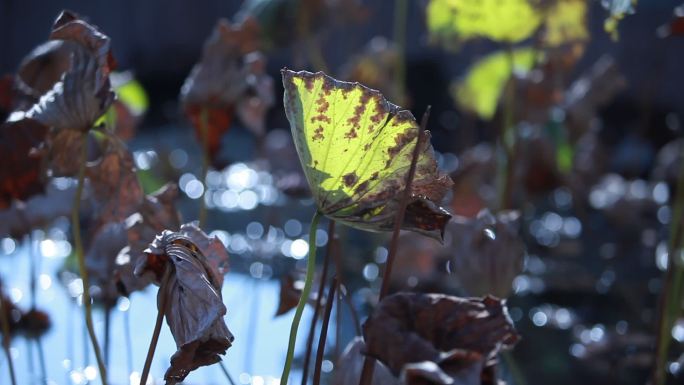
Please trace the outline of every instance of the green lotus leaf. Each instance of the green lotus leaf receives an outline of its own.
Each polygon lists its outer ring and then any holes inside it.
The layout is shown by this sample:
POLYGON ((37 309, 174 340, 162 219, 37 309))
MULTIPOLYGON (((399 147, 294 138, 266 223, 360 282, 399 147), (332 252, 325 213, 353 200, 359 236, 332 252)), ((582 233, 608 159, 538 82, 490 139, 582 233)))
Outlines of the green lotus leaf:
MULTIPOLYGON (((388 102, 381 93, 356 83, 339 81, 322 73, 298 72, 283 70, 282 75, 285 92, 284 99, 285 109, 303 169, 320 212, 333 219, 353 227, 371 231, 392 231, 396 214, 420 130, 412 114, 388 102)), ((424 132, 414 179, 411 188, 411 194, 402 228, 440 239, 451 214, 437 205, 452 183, 449 177, 439 172, 429 140, 429 132, 424 132)))

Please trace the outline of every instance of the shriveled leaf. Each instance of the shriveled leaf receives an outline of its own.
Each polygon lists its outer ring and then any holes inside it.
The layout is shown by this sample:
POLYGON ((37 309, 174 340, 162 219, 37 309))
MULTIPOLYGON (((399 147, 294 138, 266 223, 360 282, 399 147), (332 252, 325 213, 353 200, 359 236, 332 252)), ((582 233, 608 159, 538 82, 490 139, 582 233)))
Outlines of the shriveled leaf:
POLYGON ((62 76, 71 66, 71 55, 78 45, 74 42, 61 40, 50 40, 33 49, 22 61, 17 72, 17 79, 18 87, 36 100, 42 95, 48 92, 60 80, 62 76))
POLYGON ((606 32, 608 32, 613 40, 618 40, 619 38, 618 24, 624 17, 635 12, 634 8, 637 4, 637 0, 601 0, 602 5, 609 13, 609 14, 604 23, 604 28, 606 32))
MULTIPOLYGON (((282 70, 285 93, 285 109, 302 166, 319 209, 323 214, 350 226, 372 231, 390 231, 392 227, 420 129, 411 113, 388 102, 379 92, 358 84, 339 81, 322 73, 298 72, 282 70)), ((440 239, 444 226, 450 217, 449 213, 437 205, 452 183, 449 177, 439 172, 429 140, 429 133, 425 131, 411 191, 411 198, 402 228, 421 233, 440 239)))
POLYGON ((477 296, 492 295, 502 298, 507 297, 511 291, 513 279, 522 271, 525 252, 524 244, 518 234, 520 213, 515 211, 506 211, 493 215, 488 209, 484 209, 474 218, 468 218, 457 216, 452 220, 447 228, 452 237, 449 251, 451 255, 451 270, 458 278, 468 295, 477 296))
POLYGON ((220 139, 229 128, 236 110, 238 114, 251 129, 260 132, 265 130, 263 125, 266 111, 273 103, 272 79, 265 73, 265 58, 256 52, 258 46, 257 42, 258 27, 254 19, 248 18, 239 24, 231 24, 225 19, 219 20, 212 35, 205 43, 201 59, 195 66, 183 85, 181 92, 181 102, 196 131, 199 141, 203 138, 202 129, 207 130, 210 159, 214 162, 220 146, 220 139))
POLYGON ((514 73, 525 73, 531 70, 534 65, 538 54, 533 48, 521 48, 513 50, 512 54, 505 51, 501 51, 491 54, 480 60, 471 67, 466 77, 453 88, 455 98, 461 108, 475 113, 483 119, 490 119, 494 116, 505 86, 514 73))
MULTIPOLYGON (((462 298, 436 294, 399 293, 384 298, 373 314, 364 324, 363 331, 366 348, 365 353, 383 362, 397 376, 410 364, 428 362, 435 363, 443 373, 423 367, 421 377, 443 378, 442 374, 446 374, 456 384, 478 384, 481 382, 456 382, 472 377, 473 364, 480 369, 480 376, 486 371, 480 368, 495 366, 497 353, 502 349, 510 348, 517 342, 518 337, 508 316, 504 301, 489 296, 482 298, 462 298)), ((417 368, 409 366, 409 375, 414 374, 417 368)))
MULTIPOLYGON (((174 202, 178 195, 178 187, 171 183, 166 185, 156 192, 150 195, 145 196, 144 200, 137 212, 126 219, 127 242, 127 246, 119 252, 119 259, 133 263, 141 258, 149 243, 149 239, 153 239, 156 235, 165 229, 170 228, 179 228, 180 224, 179 214, 175 207, 174 202)), ((145 277, 148 281, 142 283, 142 288, 150 282, 152 274, 146 274, 145 277)), ((163 271, 163 265, 156 269, 150 269, 159 272, 163 271)))
POLYGON ((104 141, 104 153, 97 163, 87 168, 86 174, 93 189, 94 200, 99 203, 96 214, 101 222, 118 222, 122 221, 134 213, 143 202, 144 194, 136 174, 132 155, 121 141, 112 135, 107 135, 104 141))
MULTIPOLYGON (((182 381, 193 369, 219 362, 234 339, 223 319, 227 311, 221 296, 222 274, 212 266, 212 261, 205 256, 199 245, 195 244, 187 234, 202 241, 206 251, 216 259, 227 259, 225 248, 220 253, 209 238, 195 226, 190 224, 185 233, 166 230, 157 236, 149 246, 145 254, 138 262, 135 271, 136 275, 142 275, 146 270, 158 268, 160 262, 163 269, 172 268, 173 272, 168 282, 158 293, 158 305, 166 296, 166 319, 178 349, 171 359, 171 365, 165 374, 166 384, 175 384, 182 381), (216 280, 220 275, 221 281, 216 280)), ((155 283, 160 284, 158 272, 153 271, 157 277, 155 283)))
POLYGON ((545 14, 545 22, 543 40, 546 46, 551 47, 557 47, 565 44, 583 42, 589 40, 589 32, 587 29, 587 2, 584 0, 557 0, 545 14))
POLYGON ((31 117, 48 126, 63 130, 67 129, 81 131, 89 130, 98 118, 105 113, 107 109, 114 99, 114 94, 109 87, 108 79, 102 86, 103 81, 100 77, 96 59, 82 47, 75 46, 71 59, 71 67, 64 75, 61 81, 55 84, 52 89, 42 96, 39 101, 26 113, 31 117))
MULTIPOLYGON (((50 70, 52 74, 46 78, 42 85, 46 87, 59 71, 63 71, 59 78, 27 113, 31 117, 50 127, 54 127, 60 130, 67 129, 82 131, 89 130, 99 117, 103 115, 114 99, 108 75, 115 66, 110 50, 110 42, 108 37, 100 32, 97 28, 87 23, 71 12, 63 11, 56 20, 49 39, 56 42, 47 46, 48 52, 54 52, 55 61, 50 70)), ((40 63, 32 64, 42 56, 40 50, 34 58, 30 58, 22 67, 39 69, 43 67, 40 63)))
POLYGON ((43 175, 42 155, 34 149, 44 140, 48 128, 35 120, 25 117, 21 114, 17 114, 15 120, 10 116, 10 120, 0 125, 0 164, 4 165, 0 169, 0 209, 8 208, 14 200, 25 200, 44 191, 45 179, 43 175))
POLYGON ((513 43, 519 42, 531 36, 538 28, 542 20, 541 14, 529 0, 481 0, 477 1, 465 0, 431 0, 427 9, 427 25, 431 35, 436 40, 449 42, 456 39, 462 41, 477 38, 487 38, 498 42, 513 43))

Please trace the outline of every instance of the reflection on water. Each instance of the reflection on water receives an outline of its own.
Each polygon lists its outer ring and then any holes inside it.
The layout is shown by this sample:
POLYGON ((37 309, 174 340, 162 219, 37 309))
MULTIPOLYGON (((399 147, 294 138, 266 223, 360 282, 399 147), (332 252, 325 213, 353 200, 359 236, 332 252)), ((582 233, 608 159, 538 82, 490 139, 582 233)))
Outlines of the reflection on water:
MULTIPOLYGON (((278 304, 278 282, 266 279, 271 275, 264 273, 266 265, 257 266, 255 261, 250 268, 251 276, 234 273, 227 274, 223 289, 223 297, 228 309, 226 320, 236 339, 224 358, 225 365, 235 380, 242 384, 266 385, 279 383, 293 311, 278 318, 272 317, 278 304)), ((69 243, 59 237, 59 232, 47 234, 56 238, 44 238, 40 231, 34 234, 34 250, 39 248, 43 253, 36 266, 37 289, 36 306, 50 314, 52 326, 41 340, 49 384, 74 384, 99 383, 96 360, 88 342, 80 306, 71 297, 81 298, 82 286, 81 279, 72 279, 63 286, 59 281, 59 272, 71 250, 69 243)), ((133 293, 130 299, 121 298, 110 314, 109 381, 113 384, 138 384, 156 316, 156 287, 152 286, 141 292, 133 293)), ((3 253, 0 271, 7 292, 13 302, 23 309, 31 307, 30 270, 29 245, 6 238, 0 241, 3 253)), ((11 353, 14 359, 18 382, 22 384, 41 384, 42 380, 39 350, 35 342, 17 336, 12 342, 11 353)), ((162 330, 152 367, 150 383, 163 383, 162 377, 176 348, 166 324, 162 330)), ((186 384, 223 384, 228 383, 219 367, 215 365, 193 371, 186 379, 186 384)), ((100 345, 104 345, 105 318, 103 308, 96 307, 93 314, 100 345)), ((0 384, 11 383, 4 358, 0 362, 0 384)), ((301 329, 307 330, 311 312, 306 308, 301 329)), ((295 372, 291 380, 298 381, 299 372, 295 372)), ((299 341, 298 350, 302 350, 305 341, 299 341)))

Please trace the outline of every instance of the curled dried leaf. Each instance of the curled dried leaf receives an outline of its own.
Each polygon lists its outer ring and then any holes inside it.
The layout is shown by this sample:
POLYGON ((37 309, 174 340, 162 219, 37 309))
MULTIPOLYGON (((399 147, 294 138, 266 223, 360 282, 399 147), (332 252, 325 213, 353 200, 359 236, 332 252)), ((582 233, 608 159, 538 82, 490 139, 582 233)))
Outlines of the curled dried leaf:
POLYGON ((171 359, 171 365, 164 376, 168 384, 174 384, 183 380, 189 372, 199 367, 213 364, 219 361, 234 339, 223 319, 227 309, 222 301, 221 288, 223 279, 220 267, 225 265, 229 256, 223 246, 219 247, 220 241, 216 238, 210 238, 194 224, 183 225, 180 232, 164 231, 158 235, 145 251, 146 255, 140 258, 136 267, 135 274, 139 276, 150 270, 155 276, 155 283, 159 284, 164 270, 170 265, 173 272, 167 284, 159 289, 158 298, 166 297, 165 315, 178 349, 171 359))
POLYGON ((483 209, 475 218, 455 217, 447 228, 451 236, 450 252, 453 272, 458 276, 460 282, 468 295, 477 296, 482 296, 490 294, 504 299, 510 294, 513 280, 522 270, 524 261, 525 249, 524 244, 518 234, 520 213, 516 211, 502 211, 495 216, 487 209, 483 209))
POLYGON ((28 115, 46 125, 60 130, 67 129, 81 131, 86 131, 104 114, 114 99, 108 74, 116 66, 110 51, 110 40, 95 27, 85 22, 77 15, 68 11, 63 11, 54 23, 49 42, 41 49, 37 49, 23 62, 20 71, 20 79, 29 79, 28 84, 24 81, 27 88, 40 97, 36 104, 28 111, 28 115), (49 58, 48 66, 40 60, 49 58), (47 70, 46 75, 42 75, 43 70, 47 70))
POLYGON ((496 354, 502 349, 510 348, 517 342, 518 336, 507 314, 505 302, 490 296, 482 298, 463 298, 434 294, 398 293, 384 299, 374 313, 363 326, 363 332, 366 343, 366 353, 387 365, 394 375, 398 376, 411 364, 430 362, 439 366, 441 372, 425 367, 408 367, 409 373, 403 376, 413 378, 417 371, 422 373, 421 378, 442 378, 442 372, 450 377, 452 382, 445 383, 472 384, 474 382, 457 382, 472 375, 474 368, 479 368, 480 375, 485 372, 482 368, 496 365, 496 354))

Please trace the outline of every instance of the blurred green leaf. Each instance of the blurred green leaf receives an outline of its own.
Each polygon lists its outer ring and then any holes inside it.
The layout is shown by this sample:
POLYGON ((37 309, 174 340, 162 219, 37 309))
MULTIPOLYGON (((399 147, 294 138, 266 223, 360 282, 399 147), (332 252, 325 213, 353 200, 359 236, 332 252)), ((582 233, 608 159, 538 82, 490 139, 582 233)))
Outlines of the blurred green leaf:
POLYGON ((482 118, 488 120, 493 117, 504 88, 514 71, 519 72, 529 72, 534 65, 537 54, 533 48, 520 48, 511 52, 501 51, 489 55, 475 63, 470 69, 466 77, 453 88, 455 99, 462 109, 475 113, 482 118))
POLYGON ((133 113, 135 115, 141 115, 149 108, 149 101, 146 92, 140 83, 134 79, 131 80, 115 88, 118 100, 125 104, 133 113))
POLYGON ((428 28, 433 38, 448 42, 454 39, 463 41, 475 38, 487 38, 498 42, 513 43, 519 42, 531 36, 541 24, 542 18, 540 12, 532 6, 529 0, 482 0, 478 1, 458 0, 432 0, 429 4, 427 10, 427 20, 428 28))
POLYGON ((546 12, 545 25, 544 42, 547 47, 556 47, 567 43, 582 42, 588 40, 589 36, 586 17, 587 13, 587 3, 583 0, 559 0, 546 12))

